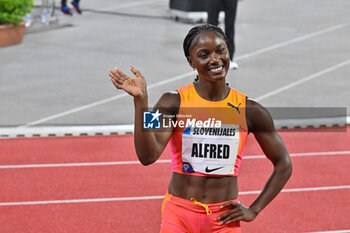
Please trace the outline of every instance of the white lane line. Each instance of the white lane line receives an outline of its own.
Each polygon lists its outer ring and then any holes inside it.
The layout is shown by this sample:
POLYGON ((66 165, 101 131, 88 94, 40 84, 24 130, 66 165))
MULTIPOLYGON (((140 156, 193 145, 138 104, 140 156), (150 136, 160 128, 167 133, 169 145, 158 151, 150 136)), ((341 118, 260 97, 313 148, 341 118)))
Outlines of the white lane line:
MULTIPOLYGON (((344 24, 340 24, 326 29, 321 30, 287 41, 262 49, 237 57, 236 60, 239 61, 245 59, 265 53, 285 46, 320 35, 326 33, 343 28, 349 25, 349 22, 344 24)), ((60 113, 31 122, 27 123, 24 125, 19 126, 19 128, 27 127, 36 125, 55 119, 68 115, 84 110, 103 104, 119 99, 128 95, 129 94, 123 93, 115 96, 98 101, 76 108, 60 113)), ((148 90, 153 88, 179 80, 195 75, 197 73, 194 71, 183 74, 174 77, 148 86, 148 90)))
MULTIPOLYGON (((64 163, 42 164, 30 164, 8 165, 0 165, 0 169, 10 169, 31 168, 39 168, 62 167, 72 167, 95 166, 102 166, 125 165, 131 165, 135 164, 140 165, 140 161, 134 160, 136 161, 124 161, 102 162, 97 162, 75 163, 64 163)), ((350 151, 335 151, 333 152, 321 152, 299 153, 293 153, 289 155, 292 157, 298 157, 313 156, 336 155, 350 155, 350 151)), ((250 156, 244 156, 243 159, 261 159, 266 157, 263 155, 252 155, 250 156)), ((155 163, 171 163, 171 160, 159 160, 155 163)))
POLYGON ((329 231, 325 231, 311 232, 306 232, 309 233, 350 233, 350 229, 346 229, 348 230, 339 230, 329 231))
MULTIPOLYGON (((36 201, 13 202, 0 202, 0 206, 10 206, 29 205, 33 205, 56 204, 79 203, 103 202, 128 201, 145 200, 159 199, 163 199, 164 197, 163 195, 160 195, 156 196, 150 196, 130 197, 126 197, 104 198, 81 199, 62 200, 58 200, 36 201)), ((282 193, 299 192, 320 191, 329 190, 350 189, 350 185, 343 185, 341 186, 332 186, 320 187, 300 188, 288 189, 284 189, 281 191, 282 193)), ((239 192, 239 195, 245 195, 258 194, 262 191, 259 190, 255 190, 257 191, 247 191, 239 192)))
POLYGON ((249 58, 280 48, 295 43, 308 39, 336 30, 341 29, 345 27, 349 26, 349 23, 343 23, 345 24, 340 24, 332 27, 321 30, 299 37, 295 38, 291 40, 279 43, 266 48, 261 49, 244 55, 237 57, 236 61, 241 60, 243 60, 249 58))
MULTIPOLYGON (((290 156, 293 157, 298 157, 315 156, 333 155, 350 155, 350 151, 334 151, 332 152, 317 152, 299 153, 290 153, 290 156)), ((244 156, 243 159, 251 159, 266 158, 266 156, 264 155, 252 155, 250 156, 244 156)))
POLYGON ((129 95, 126 93, 122 93, 115 96, 98 101, 94 102, 90 104, 84 105, 80 107, 70 110, 57 114, 47 117, 41 119, 36 121, 34 121, 18 127, 16 128, 24 128, 30 126, 36 125, 55 119, 68 115, 78 112, 94 107, 113 101, 129 95))
MULTIPOLYGON (((68 115, 88 109, 94 107, 113 101, 124 97, 129 95, 126 93, 122 93, 115 96, 109 98, 94 102, 90 104, 84 105, 80 107, 70 110, 57 114, 35 121, 26 124, 18 127, 16 128, 25 128, 31 126, 37 125, 48 121, 62 117, 68 115)), ((192 75, 194 75, 197 73, 194 71, 188 73, 173 77, 174 78, 169 79, 149 85, 147 89, 151 89, 159 86, 179 80, 192 75)))
MULTIPOLYGON (((317 191, 331 190, 346 189, 350 189, 350 185, 343 185, 339 186, 330 186, 318 187, 300 188, 288 189, 284 189, 281 191, 282 193, 299 192, 317 191)), ((256 191, 247 191, 239 192, 239 195, 243 195, 258 194, 262 191, 258 190, 256 191)))
POLYGON ((257 98, 255 98, 255 100, 260 101, 267 98, 272 96, 289 89, 308 81, 321 76, 328 73, 333 71, 342 67, 350 64, 350 59, 343 62, 328 68, 316 73, 289 84, 275 90, 267 93, 257 98))
POLYGON ((82 199, 62 200, 58 200, 40 201, 36 201, 16 202, 0 202, 0 206, 8 206, 27 205, 32 205, 51 204, 55 204, 76 203, 82 203, 101 202, 122 201, 129 201, 144 200, 161 199, 165 197, 163 196, 145 196, 141 197, 130 197, 110 198, 102 198, 82 199))
MULTIPOLYGON (((136 161, 126 161, 106 162, 96 162, 76 163, 64 163, 44 164, 34 164, 14 165, 0 165, 0 169, 6 169, 25 168, 40 168, 59 167, 74 167, 93 166, 104 166, 123 165, 131 165, 135 164, 140 165, 142 164, 140 162, 135 160, 136 161)), ((159 160, 155 163, 169 163, 172 161, 170 160, 159 160)))

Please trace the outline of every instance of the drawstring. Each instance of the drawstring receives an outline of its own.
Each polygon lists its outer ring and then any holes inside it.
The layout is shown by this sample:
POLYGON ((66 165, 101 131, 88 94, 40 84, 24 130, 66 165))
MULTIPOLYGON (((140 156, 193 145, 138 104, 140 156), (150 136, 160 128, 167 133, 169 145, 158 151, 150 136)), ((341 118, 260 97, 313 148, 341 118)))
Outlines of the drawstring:
POLYGON ((193 198, 189 199, 195 204, 197 204, 205 208, 207 215, 211 215, 212 213, 213 212, 209 209, 208 205, 207 205, 203 203, 199 202, 193 198))

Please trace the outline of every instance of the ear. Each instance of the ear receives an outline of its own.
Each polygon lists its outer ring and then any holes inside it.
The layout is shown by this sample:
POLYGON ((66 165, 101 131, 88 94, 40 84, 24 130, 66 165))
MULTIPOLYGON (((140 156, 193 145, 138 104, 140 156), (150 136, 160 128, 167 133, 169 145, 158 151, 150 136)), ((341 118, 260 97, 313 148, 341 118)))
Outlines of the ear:
POLYGON ((196 69, 195 65, 194 65, 192 60, 190 56, 188 56, 186 57, 189 64, 193 69, 196 69))

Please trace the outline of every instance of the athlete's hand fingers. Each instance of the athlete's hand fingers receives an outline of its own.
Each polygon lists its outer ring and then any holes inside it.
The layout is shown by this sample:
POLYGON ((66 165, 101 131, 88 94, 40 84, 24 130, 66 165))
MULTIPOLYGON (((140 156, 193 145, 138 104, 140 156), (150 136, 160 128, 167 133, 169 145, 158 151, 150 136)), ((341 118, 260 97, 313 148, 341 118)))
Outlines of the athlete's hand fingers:
POLYGON ((115 86, 116 87, 119 89, 120 89, 120 86, 122 83, 119 79, 115 74, 114 71, 110 70, 109 77, 110 77, 112 82, 115 86))
POLYGON ((116 68, 115 70, 115 74, 121 82, 125 82, 123 81, 128 80, 133 79, 127 75, 120 70, 121 69, 116 68))
POLYGON ((137 78, 144 79, 143 75, 137 70, 133 67, 130 67, 130 69, 134 74, 137 78))
POLYGON ((224 204, 219 207, 221 209, 228 207, 234 208, 238 206, 241 206, 241 204, 236 202, 230 201, 224 204))
POLYGON ((120 76, 117 71, 118 70, 112 70, 112 68, 109 72, 109 76, 113 79, 119 83, 122 83, 122 80, 120 76))
POLYGON ((244 220, 243 216, 240 216, 236 217, 224 223, 229 224, 235 222, 244 220))
POLYGON ((117 89, 122 89, 122 85, 118 83, 118 81, 112 78, 111 79, 111 80, 114 85, 117 89))
POLYGON ((112 70, 110 70, 109 73, 110 78, 115 81, 119 83, 120 81, 118 75, 117 76, 116 71, 112 70))
POLYGON ((238 210, 239 211, 234 211, 236 212, 232 211, 232 212, 230 211, 229 215, 225 216, 227 217, 222 218, 222 221, 218 224, 220 225, 235 222, 232 220, 237 219, 238 219, 242 218, 242 212, 238 210))
MULTIPOLYGON (((122 85, 126 83, 126 81, 128 81, 127 83, 131 83, 129 82, 133 79, 132 78, 124 74, 121 70, 116 68, 115 70, 110 70, 109 75, 111 78, 113 80, 119 84, 122 85)), ((116 87, 119 88, 121 87, 116 87)))
POLYGON ((245 221, 249 222, 253 220, 257 215, 257 213, 255 212, 250 208, 245 207, 242 203, 238 202, 240 203, 230 201, 224 204, 220 207, 221 209, 229 207, 232 209, 219 216, 216 220, 217 221, 222 221, 218 224, 221 224, 219 225, 231 223, 237 221, 245 221))
POLYGON ((234 202, 229 202, 227 203, 226 203, 220 207, 222 209, 226 207, 229 207, 230 205, 231 209, 230 210, 219 216, 216 220, 217 221, 225 219, 230 215, 234 214, 241 209, 237 207, 239 206, 235 204, 238 204, 234 202))
POLYGON ((249 207, 248 208, 244 206, 244 205, 240 203, 235 203, 239 205, 235 205, 236 207, 231 210, 228 211, 217 218, 217 220, 221 220, 220 225, 225 224, 231 223, 237 221, 244 221, 249 222, 255 219, 257 215, 257 214, 254 210, 249 207))

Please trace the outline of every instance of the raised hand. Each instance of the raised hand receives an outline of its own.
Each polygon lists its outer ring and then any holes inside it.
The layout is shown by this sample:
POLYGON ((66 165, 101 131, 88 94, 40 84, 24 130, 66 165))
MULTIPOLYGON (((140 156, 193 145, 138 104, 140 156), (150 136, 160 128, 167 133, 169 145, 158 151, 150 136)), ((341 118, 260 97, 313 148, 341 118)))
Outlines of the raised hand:
POLYGON ((147 96, 147 87, 146 82, 144 78, 139 71, 132 67, 130 69, 136 77, 137 78, 133 78, 123 73, 120 69, 110 70, 109 75, 114 85, 117 89, 121 89, 128 93, 129 94, 134 97, 140 97, 147 96))

